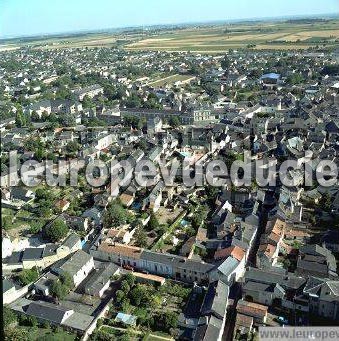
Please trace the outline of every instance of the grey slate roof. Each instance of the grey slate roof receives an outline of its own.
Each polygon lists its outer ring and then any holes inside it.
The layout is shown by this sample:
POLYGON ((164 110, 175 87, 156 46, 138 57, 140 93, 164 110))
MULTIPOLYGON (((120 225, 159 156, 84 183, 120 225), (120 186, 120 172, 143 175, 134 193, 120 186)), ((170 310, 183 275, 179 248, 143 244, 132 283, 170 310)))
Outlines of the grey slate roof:
POLYGON ((15 286, 13 282, 7 279, 3 279, 2 282, 2 290, 3 294, 12 288, 15 287, 15 286))
POLYGON ((27 260, 25 261, 33 260, 37 260, 42 258, 42 256, 44 249, 42 248, 26 248, 23 253, 22 260, 22 261, 27 260))
POLYGON ((17 264, 21 263, 22 255, 23 255, 23 251, 19 251, 17 252, 13 252, 10 256, 3 259, 2 262, 6 264, 17 264))
POLYGON ((263 270, 255 268, 249 267, 245 274, 245 281, 249 281, 251 280, 256 282, 267 283, 267 284, 272 283, 278 283, 285 289, 299 289, 302 285, 306 283, 306 279, 294 275, 290 273, 281 273, 267 270, 263 270))
POLYGON ((118 271, 119 267, 112 263, 109 263, 108 265, 96 271, 96 273, 90 278, 85 287, 85 291, 87 292, 88 290, 96 292, 101 290, 104 285, 108 282, 112 275, 113 275, 118 271))
POLYGON ((229 288, 226 284, 221 281, 216 281, 218 282, 211 283, 209 286, 204 299, 201 311, 203 315, 212 315, 222 320, 226 313, 227 304, 228 300, 229 288))
POLYGON ((212 340, 217 340, 220 338, 220 334, 223 332, 222 327, 222 320, 219 319, 213 316, 211 316, 207 326, 203 340, 209 341, 212 340))
POLYGON ((72 276, 74 276, 92 257, 92 256, 85 252, 81 250, 78 250, 68 258, 66 260, 62 260, 63 262, 59 265, 53 267, 54 271, 59 269, 70 274, 72 276))
POLYGON ((56 244, 49 244, 47 245, 46 245, 43 251, 42 256, 43 257, 47 257, 55 254, 57 249, 58 249, 58 245, 56 244))
POLYGON ((159 263, 170 266, 175 266, 179 268, 194 271, 201 273, 206 273, 215 267, 211 264, 209 264, 187 259, 183 257, 170 254, 153 252, 152 251, 144 250, 141 254, 140 259, 154 262, 159 263))
POLYGON ((66 238, 62 244, 65 246, 69 247, 70 249, 74 247, 81 239, 76 233, 72 233, 66 238))
POLYGON ((36 301, 38 302, 34 302, 30 303, 26 311, 26 314, 37 317, 37 318, 42 319, 59 324, 61 323, 64 318, 66 312, 70 311, 70 309, 61 306, 46 302, 40 301, 36 301))

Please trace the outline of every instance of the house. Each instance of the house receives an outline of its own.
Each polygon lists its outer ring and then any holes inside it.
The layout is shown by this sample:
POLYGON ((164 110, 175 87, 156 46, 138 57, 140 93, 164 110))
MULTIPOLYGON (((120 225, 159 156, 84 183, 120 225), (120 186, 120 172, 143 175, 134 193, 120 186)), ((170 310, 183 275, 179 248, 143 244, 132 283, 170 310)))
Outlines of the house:
POLYGON ((42 256, 44 248, 26 248, 23 253, 21 260, 22 260, 23 268, 26 269, 30 269, 34 267, 34 266, 39 267, 44 267, 43 261, 43 257, 42 256))
POLYGON ((204 326, 204 331, 201 335, 197 334, 195 335, 194 340, 202 340, 206 341, 213 340, 221 341, 222 339, 223 327, 222 320, 219 319, 212 315, 213 316, 210 316, 208 320, 208 324, 204 326))
POLYGON ((3 269, 14 271, 13 270, 23 269, 22 259, 23 251, 19 251, 17 252, 12 252, 10 256, 7 257, 2 259, 2 265, 3 269))
POLYGON ((260 243, 256 258, 257 258, 257 266, 260 268, 269 268, 277 263, 278 256, 280 247, 283 241, 284 234, 286 227, 286 223, 282 220, 278 218, 273 219, 275 220, 269 220, 266 225, 264 234, 261 237, 260 243))
POLYGON ((35 193, 32 191, 28 189, 26 189, 22 187, 11 187, 10 191, 11 193, 11 199, 14 200, 21 200, 27 203, 34 200, 35 198, 35 193))
POLYGON ((149 201, 149 206, 152 211, 155 212, 159 209, 162 201, 162 193, 164 186, 164 185, 163 181, 159 181, 153 188, 150 194, 148 199, 149 201))
POLYGON ((95 272, 86 283, 84 290, 86 294, 94 296, 101 297, 111 284, 112 276, 119 274, 119 267, 112 263, 107 264, 103 264, 101 268, 95 270, 95 272))
POLYGON ((303 294, 308 297, 309 303, 309 309, 310 313, 332 320, 337 321, 339 320, 339 281, 330 280, 325 278, 321 278, 310 276, 303 290, 303 294))
POLYGON ((275 301, 280 301, 284 298, 286 293, 279 283, 264 283, 248 281, 242 287, 245 299, 253 299, 255 302, 271 306, 275 301))
POLYGON ((125 244, 129 244, 136 230, 136 228, 129 230, 125 228, 120 228, 122 229, 109 229, 106 235, 107 237, 108 238, 114 242, 122 243, 125 244))
POLYGON ((38 281, 34 283, 34 288, 36 292, 44 296, 49 296, 50 294, 50 289, 53 282, 54 281, 58 280, 58 276, 55 275, 50 272, 47 272, 46 274, 41 277, 38 281))
POLYGON ((221 281, 215 281, 217 282, 210 283, 208 287, 207 291, 205 295, 201 310, 201 316, 208 316, 213 315, 218 318, 224 320, 226 316, 226 311, 228 299, 229 288, 226 284, 221 281))
POLYGON ((63 216, 66 222, 73 230, 82 231, 87 231, 90 225, 89 220, 89 218, 85 217, 72 216, 64 214, 63 216))
POLYGON ((42 100, 40 101, 35 103, 24 109, 25 114, 26 113, 29 113, 30 115, 34 112, 35 112, 39 115, 40 119, 45 112, 48 115, 52 114, 51 113, 51 101, 49 100, 42 100))
POLYGON ((232 285, 234 281, 240 278, 244 270, 242 265, 239 265, 242 263, 237 260, 238 259, 231 257, 227 257, 217 268, 216 274, 214 268, 211 272, 210 276, 211 280, 216 278, 220 280, 229 285, 232 285))
POLYGON ((251 332, 253 327, 253 318, 254 317, 245 315, 238 313, 236 315, 235 330, 239 331, 241 335, 242 334, 247 334, 251 332))
POLYGON ((164 284, 166 280, 165 278, 160 276, 149 274, 145 274, 141 272, 138 272, 134 271, 133 274, 136 277, 136 281, 142 283, 149 283, 153 285, 160 286, 164 284))
POLYGON ((311 276, 330 278, 338 278, 338 274, 336 272, 336 261, 334 256, 331 251, 326 248, 315 244, 302 246, 299 250, 299 254, 297 263, 296 274, 303 276, 311 276))
POLYGON ((230 246, 230 247, 222 249, 217 250, 214 255, 214 259, 217 260, 225 259, 228 257, 232 257, 238 260, 239 262, 244 258, 245 254, 244 250, 237 246, 230 246))
POLYGON ((256 257, 256 262, 258 267, 261 268, 269 268, 277 263, 279 251, 279 248, 275 245, 273 245, 269 243, 264 243, 266 244, 260 244, 256 257))
POLYGON ((74 91, 74 93, 78 98, 81 102, 83 100, 85 96, 92 98, 95 96, 103 93, 103 89, 100 85, 96 84, 94 85, 88 86, 84 88, 74 91))
POLYGON ((240 314, 247 316, 252 317, 255 324, 260 325, 266 323, 268 308, 269 307, 260 304, 246 301, 242 299, 238 301, 236 308, 237 313, 240 314))
POLYGON ((130 207, 134 201, 135 199, 135 193, 133 192, 134 193, 127 192, 127 189, 125 192, 121 194, 119 198, 122 204, 126 207, 130 207))
POLYGON ((202 339, 207 341, 208 340, 222 340, 226 319, 227 306, 228 302, 229 288, 226 284, 221 281, 215 281, 217 282, 210 283, 207 289, 201 308, 201 318, 206 316, 208 323, 204 335, 202 339))
POLYGON ((163 150, 161 147, 157 146, 158 147, 155 147, 149 152, 148 157, 152 162, 159 162, 160 160, 161 155, 163 150))
POLYGON ((46 321, 55 326, 62 326, 75 332, 83 334, 89 327, 93 321, 94 317, 86 314, 75 311, 72 309, 59 304, 55 304, 43 301, 34 301, 24 298, 20 298, 9 305, 12 309, 21 314, 23 314, 37 318, 39 322, 44 322, 46 321))
POLYGON ((12 241, 11 242, 10 238, 4 230, 2 230, 2 259, 6 258, 11 256, 14 248, 12 241))
POLYGON ((175 279, 190 283, 197 282, 197 283, 208 282, 212 269, 216 269, 214 265, 190 259, 184 257, 166 253, 160 253, 118 243, 112 243, 104 241, 98 245, 94 245, 91 249, 90 252, 95 258, 106 261, 111 261, 121 266, 129 267, 146 271, 152 274, 163 276, 168 276, 175 279))
POLYGON ((53 244, 47 244, 44 248, 42 253, 43 263, 44 267, 46 267, 65 257, 69 255, 70 251, 69 248, 63 247, 63 245, 53 244))
POLYGON ((157 117, 151 117, 147 119, 147 132, 149 135, 153 135, 156 133, 160 132, 162 127, 162 120, 161 118, 156 116, 157 117))
POLYGON ((62 246, 62 247, 67 249, 68 253, 72 253, 82 248, 81 239, 76 233, 72 233, 63 241, 62 246))
POLYGON ((100 210, 96 207, 91 207, 93 208, 88 209, 84 212, 83 213, 81 217, 83 218, 87 218, 91 220, 96 226, 100 225, 102 216, 102 211, 100 210))
POLYGON ((2 280, 2 292, 3 304, 7 304, 13 301, 17 298, 17 291, 14 284, 11 280, 4 278, 2 280))
POLYGON ((55 274, 61 275, 64 273, 68 273, 71 277, 73 281, 74 286, 77 287, 88 275, 94 268, 94 264, 93 257, 82 250, 78 250, 74 254, 70 255, 66 260, 59 261, 61 262, 52 266, 52 272, 57 273, 55 274))
POLYGON ((70 202, 66 200, 62 199, 58 200, 55 204, 55 206, 59 212, 63 212, 67 210, 69 208, 70 204, 70 202))
POLYGON ((30 303, 25 311, 26 314, 32 316, 36 317, 39 321, 47 321, 54 324, 59 325, 64 323, 74 312, 74 310, 58 305, 42 301, 35 301, 30 303))
POLYGON ((339 231, 337 230, 328 230, 324 235, 321 240, 322 242, 322 246, 332 251, 333 252, 339 253, 339 231))
POLYGON ((245 273, 242 282, 242 288, 243 296, 246 300, 266 305, 282 302, 285 299, 290 299, 301 293, 306 281, 306 279, 287 272, 286 270, 278 268, 260 269, 249 267, 245 273))

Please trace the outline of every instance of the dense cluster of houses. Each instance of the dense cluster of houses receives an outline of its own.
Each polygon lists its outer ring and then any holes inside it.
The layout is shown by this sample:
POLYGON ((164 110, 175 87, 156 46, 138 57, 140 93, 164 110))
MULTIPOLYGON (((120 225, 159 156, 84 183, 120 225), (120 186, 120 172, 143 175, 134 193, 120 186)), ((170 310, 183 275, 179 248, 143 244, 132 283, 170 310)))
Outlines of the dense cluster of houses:
MULTIPOLYGON (((51 283, 66 273, 71 276, 75 296, 81 294, 104 301, 109 295, 113 276, 124 270, 135 272, 140 280, 162 282, 168 278, 193 287, 189 300, 177 323, 182 340, 221 340, 229 319, 235 318, 235 332, 250 333, 259 326, 270 323, 269 315, 274 307, 290 312, 301 312, 333 320, 339 319, 339 283, 336 260, 339 248, 338 234, 334 227, 339 208, 339 185, 305 187, 302 169, 287 170, 295 181, 293 187, 282 184, 261 187, 254 180, 251 186, 234 187, 231 181, 231 174, 221 175, 227 181, 210 196, 207 186, 187 187, 182 182, 183 160, 196 167, 195 175, 202 173, 211 160, 221 159, 227 163, 238 157, 247 149, 252 155, 244 160, 244 165, 254 171, 259 160, 266 172, 273 156, 280 161, 291 158, 299 167, 308 161, 313 172, 309 176, 315 180, 317 166, 321 160, 337 161, 339 136, 338 105, 338 74, 323 74, 323 67, 329 63, 335 64, 334 56, 296 52, 270 54, 256 51, 227 54, 228 68, 221 67, 224 56, 209 56, 160 52, 126 52, 123 59, 116 50, 106 56, 104 49, 92 50, 62 51, 56 49, 46 52, 48 58, 41 57, 41 64, 31 64, 38 52, 29 50, 12 52, 23 65, 20 71, 3 70, 0 80, 7 101, 21 101, 22 112, 12 105, 7 109, 15 118, 8 117, 1 121, 1 192, 3 209, 10 210, 8 226, 19 220, 21 211, 35 212, 39 204, 36 193, 37 189, 19 181, 25 174, 20 165, 33 158, 41 169, 41 186, 46 185, 44 166, 48 153, 68 162, 52 168, 52 174, 62 171, 71 178, 70 160, 77 157, 80 174, 86 166, 99 159, 107 165, 112 161, 127 161, 133 168, 128 170, 133 179, 127 186, 118 187, 113 179, 92 188, 83 183, 53 200, 53 219, 46 218, 46 226, 56 219, 64 221, 71 232, 56 244, 47 242, 21 231, 19 237, 11 235, 11 228, 3 232, 2 245, 4 280, 4 299, 14 310, 86 334, 92 333, 97 321, 98 312, 84 313, 79 307, 53 303, 49 301, 51 283), (145 160, 152 161, 159 171, 161 161, 178 165, 175 175, 176 184, 169 184, 158 174, 153 177, 154 185, 144 190, 133 177, 138 164, 145 160), (152 238, 153 231, 147 234, 148 246, 137 246, 137 236, 153 216, 159 217, 161 213, 180 212, 163 233, 152 238), (127 221, 117 226, 102 226, 109 206, 117 201, 127 213, 138 217, 138 225, 127 221), (192 65, 199 68, 199 74, 185 81, 153 86, 150 78, 155 71, 190 76, 192 65), (39 268, 39 279, 22 290, 13 283, 14 271, 31 269, 39 268), (175 248, 180 233, 199 211, 202 205, 210 210, 190 236, 183 235, 181 248, 175 248), (48 60, 61 58, 77 71, 71 81, 66 79, 72 72, 55 69, 48 60), (136 78, 132 71, 124 75, 118 71, 135 64, 151 76, 136 78), (18 152, 17 167, 9 167, 8 155, 12 149, 18 152), (327 224, 328 231, 319 239, 314 239, 320 223, 327 224), (297 84, 290 83, 296 74, 305 80, 297 84), (129 102, 137 97, 141 104, 134 108, 129 102), (113 96, 109 84, 123 93, 113 96), (150 98, 156 102, 156 108, 145 105, 150 98), (30 125, 23 123, 23 117, 29 117, 30 125), (168 250, 160 242, 172 244, 168 250), (82 202, 75 209, 73 204, 78 201, 82 202), (60 89, 68 94, 63 99, 60 89), (87 76, 90 82, 80 81, 87 76), (40 300, 32 299, 31 292, 40 300)), ((3 53, 4 60, 12 59, 12 53, 3 53)))

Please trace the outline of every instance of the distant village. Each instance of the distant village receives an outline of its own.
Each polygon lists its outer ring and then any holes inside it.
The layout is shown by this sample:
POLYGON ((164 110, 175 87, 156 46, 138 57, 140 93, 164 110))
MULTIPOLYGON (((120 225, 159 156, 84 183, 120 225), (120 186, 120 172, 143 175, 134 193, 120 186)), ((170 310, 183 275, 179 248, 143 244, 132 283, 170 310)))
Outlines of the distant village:
MULTIPOLYGON (((209 55, 184 52, 131 52, 110 48, 36 49, 25 47, 17 50, 0 52, 1 210, 2 236, 2 278, 5 332, 10 340, 29 340, 29 333, 59 334, 63 340, 258 340, 258 326, 339 325, 339 183, 325 187, 315 181, 312 187, 306 186, 301 169, 290 174, 298 180, 296 186, 288 187, 279 182, 274 186, 259 186, 253 178, 251 186, 236 187, 228 182, 219 188, 208 185, 187 187, 178 181, 170 187, 158 176, 154 177, 154 186, 143 188, 134 179, 126 186, 112 188, 110 180, 97 187, 88 185, 83 168, 79 169, 78 186, 49 186, 43 178, 37 186, 30 186, 20 181, 20 166, 30 159, 42 168, 47 160, 53 160, 55 176, 59 170, 58 161, 82 160, 83 167, 98 159, 108 165, 113 161, 128 160, 134 167, 143 160, 169 165, 186 161, 193 166, 198 164, 204 169, 210 160, 223 160, 228 167, 236 160, 243 160, 244 151, 251 151, 251 158, 246 160, 253 169, 255 161, 261 160, 264 169, 268 169, 271 156, 281 163, 289 158, 302 166, 306 151, 311 152, 313 179, 320 161, 329 160, 338 164, 339 146, 339 51, 324 52, 314 49, 295 51, 230 50, 226 53, 209 55), (18 170, 10 166, 10 151, 17 151, 18 170)), ((65 166, 66 179, 71 176, 70 168, 65 166)), ((180 166, 175 176, 179 181, 182 175, 180 166)))

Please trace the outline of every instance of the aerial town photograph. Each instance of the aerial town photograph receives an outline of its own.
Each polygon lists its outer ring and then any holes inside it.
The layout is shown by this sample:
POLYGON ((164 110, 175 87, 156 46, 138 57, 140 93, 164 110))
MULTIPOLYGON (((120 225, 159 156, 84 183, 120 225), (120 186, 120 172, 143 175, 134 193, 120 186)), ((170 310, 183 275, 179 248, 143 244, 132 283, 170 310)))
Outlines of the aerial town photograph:
POLYGON ((162 2, 155 0, 0 0, 0 125, 1 147, 2 341, 175 341, 339 340, 339 0, 174 0, 162 2))

